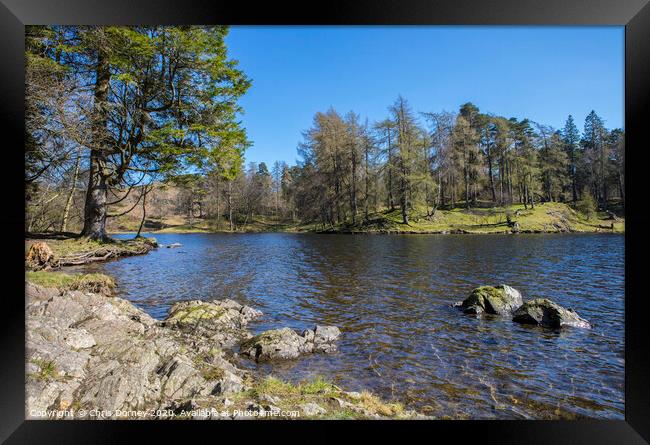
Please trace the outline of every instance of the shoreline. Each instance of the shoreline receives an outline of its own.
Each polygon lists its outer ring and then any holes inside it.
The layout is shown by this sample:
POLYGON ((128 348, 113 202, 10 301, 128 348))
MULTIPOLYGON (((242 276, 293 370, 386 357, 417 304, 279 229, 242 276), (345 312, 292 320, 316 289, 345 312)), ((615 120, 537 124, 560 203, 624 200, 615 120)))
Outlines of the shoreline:
MULTIPOLYGON (((45 354, 30 353, 25 357, 29 376, 25 385, 32 385, 31 403, 39 405, 26 406, 27 412, 73 411, 62 418, 78 419, 73 410, 85 409, 86 391, 94 391, 97 386, 87 387, 80 375, 91 373, 91 384, 96 385, 105 377, 92 375, 91 371, 74 369, 69 373, 69 364, 55 360, 63 352, 63 359, 70 359, 70 354, 88 352, 88 363, 94 360, 93 367, 121 360, 123 353, 119 345, 129 343, 129 352, 137 363, 147 359, 147 354, 158 347, 153 338, 174 342, 176 350, 185 354, 179 361, 177 354, 166 356, 157 369, 188 365, 182 370, 196 377, 190 380, 195 395, 188 398, 184 388, 175 388, 183 397, 156 400, 157 414, 145 418, 238 419, 252 419, 256 418, 285 419, 295 418, 290 412, 301 411, 308 412, 298 417, 306 419, 416 419, 455 418, 453 413, 441 412, 422 414, 406 408, 398 402, 386 402, 368 391, 348 392, 319 377, 315 380, 295 382, 279 380, 270 373, 257 373, 248 366, 242 366, 241 360, 251 360, 235 350, 242 340, 224 346, 223 336, 235 335, 250 340, 252 336, 242 320, 234 319, 237 325, 218 325, 197 330, 195 321, 210 322, 213 307, 196 311, 190 308, 182 318, 189 318, 191 329, 170 323, 176 317, 173 306, 165 319, 155 319, 128 300, 128 295, 116 296, 114 278, 100 274, 73 274, 75 279, 61 279, 72 276, 64 270, 29 272, 26 281, 27 314, 43 326, 42 334, 32 332, 28 319, 27 337, 48 338, 50 343, 45 345, 45 354), (98 340, 110 331, 126 332, 127 338, 98 340), (72 352, 61 351, 62 344, 52 344, 53 338, 72 347, 72 352), (70 391, 64 383, 69 380, 83 389, 70 391), (208 391, 205 385, 211 386, 215 378, 222 379, 215 384, 221 389, 208 391), (80 317, 68 325, 59 322, 66 317, 80 317), (61 389, 57 399, 42 400, 61 389), (79 305, 86 307, 84 317, 77 314, 79 305), (279 405, 284 415, 271 414, 279 405), (223 416, 223 412, 232 413, 233 408, 238 414, 223 416), (94 357, 95 351, 101 351, 101 357, 94 357), (215 340, 219 352, 215 355, 215 340), (133 334, 137 342, 132 346, 133 334), (116 350, 110 344, 119 344, 116 350), (53 317, 55 326, 49 324, 53 317)), ((239 313, 259 312, 230 300, 197 301, 188 302, 199 307, 223 303, 238 308, 239 313)), ((576 418, 577 414, 570 411, 552 414, 541 404, 539 415, 549 419, 576 418)), ((118 407, 107 405, 103 411, 128 413, 135 409, 131 406, 118 407)), ((102 404, 119 397, 115 394, 103 394, 102 404)), ((187 381, 189 375, 173 376, 173 381, 187 381)), ((143 418, 126 414, 103 418, 143 418)), ((147 381, 162 378, 157 370, 155 375, 147 375, 147 381)), ((288 328, 270 330, 265 333, 284 331, 288 328)), ((70 360, 71 366, 77 366, 76 360, 70 360)), ((281 341, 283 347, 292 341, 281 341)), ((131 391, 137 392, 136 387, 129 387, 131 391)), ((132 377, 128 370, 126 380, 132 377)))
MULTIPOLYGON (((581 213, 565 203, 549 202, 525 209, 523 205, 513 205, 505 207, 488 207, 441 209, 428 216, 420 209, 410 214, 408 223, 404 225, 400 209, 375 211, 366 217, 359 216, 356 223, 352 223, 349 219, 330 225, 312 222, 311 223, 259 216, 253 217, 233 231, 227 230, 228 225, 227 221, 221 220, 219 225, 216 220, 207 218, 198 219, 191 223, 181 223, 180 215, 168 219, 162 217, 155 219, 157 225, 146 232, 153 235, 171 233, 286 233, 379 234, 482 234, 565 233, 625 233, 625 218, 611 212, 601 211, 589 214, 581 213)), ((137 233, 134 227, 126 225, 117 227, 112 233, 137 233)))
MULTIPOLYGON (((484 232, 478 231, 469 231, 465 229, 457 229, 434 231, 371 231, 337 230, 299 231, 278 230, 258 231, 260 230, 240 231, 212 231, 199 229, 193 230, 182 230, 174 231, 173 229, 162 231, 143 232, 152 236, 170 234, 255 234, 272 233, 295 234, 321 234, 344 235, 515 235, 538 234, 565 234, 569 235, 582 234, 616 234, 625 235, 625 230, 613 230, 602 228, 600 230, 588 231, 553 231, 533 230, 505 231, 484 232)), ((113 231, 110 235, 125 235, 134 234, 137 232, 131 231, 113 231)))
MULTIPOLYGON (((165 320, 156 320, 127 300, 114 296, 112 287, 103 285, 109 277, 79 275, 74 281, 84 286, 43 286, 34 283, 55 273, 40 271, 26 279, 26 415, 28 419, 206 419, 403 419, 433 419, 403 407, 399 402, 386 402, 368 391, 348 392, 321 378, 293 383, 282 381, 270 375, 260 378, 241 367, 240 361, 245 359, 237 348, 251 342, 268 347, 246 329, 248 320, 264 315, 258 311, 230 300, 192 301, 174 305, 165 320), (92 282, 99 279, 103 290, 94 289, 92 282)), ((317 342, 313 353, 324 353, 337 348, 329 342, 323 350, 317 342)), ((288 328, 266 332, 288 334, 302 338, 288 328)), ((318 329, 333 329, 316 326, 311 335, 312 342, 319 338, 318 329)))

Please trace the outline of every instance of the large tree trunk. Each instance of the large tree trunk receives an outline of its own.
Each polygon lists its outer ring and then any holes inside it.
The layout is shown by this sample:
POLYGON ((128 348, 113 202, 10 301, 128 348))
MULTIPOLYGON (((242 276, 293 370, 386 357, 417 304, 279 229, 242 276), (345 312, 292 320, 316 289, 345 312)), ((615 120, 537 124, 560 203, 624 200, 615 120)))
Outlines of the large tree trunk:
POLYGON ((96 240, 104 240, 107 238, 106 227, 106 215, 107 189, 106 178, 102 171, 103 160, 98 150, 91 150, 89 182, 86 196, 84 212, 84 226, 82 232, 83 236, 96 240))
POLYGON ((400 203, 402 218, 404 224, 408 224, 408 198, 407 194, 406 185, 402 179, 400 185, 400 203))
POLYGON ((110 68, 107 54, 101 48, 98 52, 96 71, 96 79, 94 95, 93 132, 93 145, 90 156, 90 171, 84 211, 84 224, 82 235, 95 240, 103 240, 107 238, 106 227, 107 177, 111 174, 106 171, 106 155, 104 150, 106 149, 107 109, 108 93, 110 77, 110 68))

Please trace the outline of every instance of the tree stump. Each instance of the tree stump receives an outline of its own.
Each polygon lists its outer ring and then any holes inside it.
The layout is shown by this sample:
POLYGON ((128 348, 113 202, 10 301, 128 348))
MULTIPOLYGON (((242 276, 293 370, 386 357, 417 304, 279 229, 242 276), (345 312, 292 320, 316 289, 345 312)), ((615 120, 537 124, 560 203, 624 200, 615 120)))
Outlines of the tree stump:
POLYGON ((45 242, 39 241, 31 245, 26 256, 26 268, 30 270, 46 270, 56 266, 57 260, 55 255, 49 246, 45 242))

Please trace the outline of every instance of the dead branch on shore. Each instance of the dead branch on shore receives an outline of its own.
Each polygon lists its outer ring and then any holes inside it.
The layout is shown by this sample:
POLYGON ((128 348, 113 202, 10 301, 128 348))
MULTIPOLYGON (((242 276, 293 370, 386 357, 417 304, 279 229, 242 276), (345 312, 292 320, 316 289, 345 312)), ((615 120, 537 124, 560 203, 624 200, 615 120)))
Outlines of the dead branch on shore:
POLYGON ((122 256, 128 256, 144 254, 148 252, 152 247, 144 243, 142 246, 130 246, 130 248, 126 248, 118 245, 114 246, 103 246, 97 249, 89 251, 65 256, 59 258, 59 266, 65 266, 80 265, 100 261, 104 261, 122 256))

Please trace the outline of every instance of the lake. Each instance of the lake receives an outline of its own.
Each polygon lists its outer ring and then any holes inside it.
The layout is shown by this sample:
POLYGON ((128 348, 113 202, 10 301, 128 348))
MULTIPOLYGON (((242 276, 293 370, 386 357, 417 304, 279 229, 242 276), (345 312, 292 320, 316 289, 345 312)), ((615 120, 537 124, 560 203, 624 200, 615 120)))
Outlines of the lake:
POLYGON ((101 271, 116 277, 121 295, 160 320, 175 301, 191 299, 233 299, 261 310, 265 315, 250 326, 254 332, 287 326, 300 330, 318 324, 337 325, 342 331, 338 353, 331 355, 314 354, 291 362, 248 366, 260 373, 296 381, 320 375, 349 390, 366 389, 431 415, 476 418, 540 418, 566 412, 579 416, 624 419, 624 236, 607 234, 469 235, 334 235, 265 233, 259 234, 153 234, 161 244, 182 243, 177 249, 160 248, 149 254, 81 268, 87 271, 101 271), (592 330, 572 329, 557 331, 520 325, 507 318, 477 318, 460 313, 450 305, 466 297, 474 286, 506 283, 520 290, 525 300, 544 296, 575 310, 594 325, 592 330))

